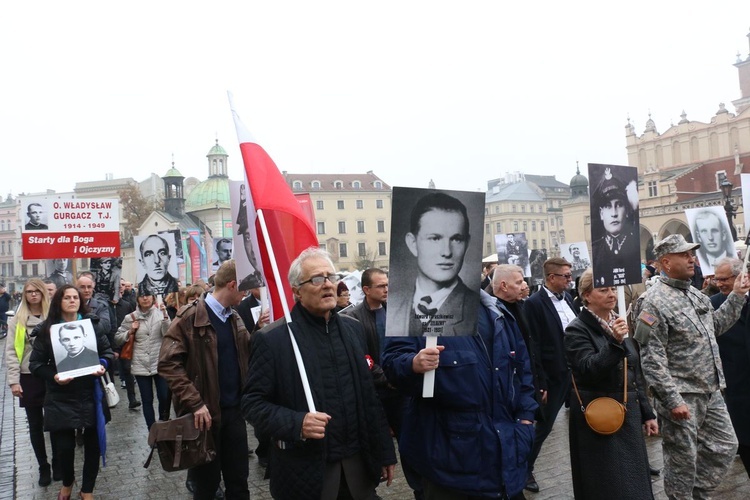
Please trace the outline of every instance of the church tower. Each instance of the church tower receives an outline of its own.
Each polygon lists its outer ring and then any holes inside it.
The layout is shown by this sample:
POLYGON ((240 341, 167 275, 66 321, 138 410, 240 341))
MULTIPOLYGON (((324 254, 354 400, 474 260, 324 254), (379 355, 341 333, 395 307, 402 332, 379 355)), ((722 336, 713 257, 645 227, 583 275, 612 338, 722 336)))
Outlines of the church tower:
MULTIPOLYGON (((737 60, 734 66, 737 67, 742 98, 739 99, 732 102, 736 109, 737 114, 739 114, 745 109, 750 106, 750 52, 747 58, 743 60, 738 51, 737 60)), ((750 32, 747 36, 750 43, 750 32)))
POLYGON ((181 219, 185 213, 185 200, 183 192, 183 184, 184 176, 175 168, 173 160, 172 166, 163 178, 164 184, 164 211, 181 219))

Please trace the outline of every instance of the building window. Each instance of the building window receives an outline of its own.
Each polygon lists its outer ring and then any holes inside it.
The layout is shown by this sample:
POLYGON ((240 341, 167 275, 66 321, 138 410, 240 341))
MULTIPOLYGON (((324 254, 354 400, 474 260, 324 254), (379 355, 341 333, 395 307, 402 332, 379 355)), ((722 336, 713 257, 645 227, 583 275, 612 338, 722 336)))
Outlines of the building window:
POLYGON ((321 235, 326 233, 325 228, 325 222, 317 222, 317 234, 321 234, 321 235))
POLYGON ((345 206, 344 200, 337 200, 337 209, 342 210, 346 207, 345 206))
POLYGON ((518 228, 519 226, 518 221, 514 221, 513 224, 513 229, 514 231, 518 231, 519 230, 518 228))
POLYGON ((347 243, 339 243, 339 253, 340 257, 344 258, 348 257, 347 243))
POLYGON ((386 254, 386 242, 382 241, 378 242, 378 252, 379 256, 385 256, 386 254))
POLYGON ((489 242, 487 242, 486 247, 486 253, 491 253, 492 251, 491 243, 489 242))
POLYGON ((656 181, 649 181, 648 184, 648 196, 651 197, 656 197, 658 194, 657 185, 656 181))
POLYGON ((3 220, 4 221, 0 221, 0 230, 5 231, 5 221, 3 220))
POLYGON ((358 256, 361 257, 366 257, 366 244, 364 243, 358 243, 358 256))
POLYGON ((322 200, 317 200, 316 203, 316 209, 319 210, 323 210, 324 208, 324 201, 322 200))
POLYGON ((25 264, 21 264, 21 275, 24 277, 28 276, 27 275, 27 265, 25 264))
POLYGON ((490 224, 486 223, 485 226, 485 234, 490 234, 490 224))
POLYGON ((32 264, 32 274, 33 276, 37 276, 39 275, 38 264, 34 263, 36 264, 32 264))
POLYGON ((296 180, 294 181, 293 182, 293 189, 302 189, 303 185, 301 181, 297 180, 296 180))
POLYGON ((555 219, 554 216, 551 220, 550 218, 550 225, 551 227, 555 226, 555 219))
POLYGON ((376 201, 376 208, 379 209, 383 209, 384 206, 383 201, 384 200, 379 199, 377 200, 376 201))
POLYGON ((502 224, 501 222, 497 222, 496 225, 496 233, 502 233, 502 224))
POLYGON ((5 255, 5 241, 1 241, 3 242, 0 242, 1 251, 0 253, 3 255, 5 255))
POLYGON ((545 230, 545 225, 544 221, 540 221, 540 230, 543 231, 545 230))
POLYGON ((354 201, 356 202, 355 203, 356 209, 360 209, 360 210, 364 208, 363 200, 359 199, 354 201))
POLYGON ((313 180, 311 184, 312 189, 320 189, 321 185, 320 181, 316 180, 313 180))
POLYGON ((327 250, 326 245, 325 243, 319 243, 319 247, 320 249, 325 251, 327 250))
POLYGON ((537 239, 533 239, 532 249, 537 249, 537 239))
POLYGON ((355 189, 361 189, 361 182, 357 180, 352 182, 352 187, 355 189))
POLYGON ((527 221, 523 221, 522 223, 523 231, 527 231, 528 230, 528 226, 527 221))
POLYGON ((380 233, 384 233, 385 231, 385 221, 383 220, 378 220, 377 223, 377 232, 380 233))
POLYGON ((534 213, 535 209, 534 205, 532 205, 534 204, 530 205, 530 212, 533 213, 534 213))
POLYGON ((531 223, 531 227, 532 231, 536 231, 536 221, 532 221, 531 223))
POLYGON ((512 205, 511 210, 514 214, 517 211, 515 203, 514 205, 512 205))
POLYGON ((9 241, 8 244, 8 253, 9 255, 13 255, 13 247, 12 242, 9 241))
POLYGON ((494 212, 495 214, 499 214, 500 212, 500 205, 495 205, 494 208, 494 212))
POLYGON ((525 213, 526 209, 526 208, 525 204, 521 204, 523 205, 520 205, 521 211, 523 213, 525 213))
POLYGON ((361 220, 358 220, 357 223, 357 233, 361 234, 365 233, 365 221, 361 220))
POLYGON ((541 241, 542 245, 542 248, 546 248, 546 239, 542 239, 541 241))
POLYGON ((343 187, 343 182, 339 180, 336 181, 335 180, 333 184, 335 189, 342 189, 343 187))
POLYGON ((382 182, 380 181, 375 181, 374 183, 374 187, 377 189, 382 189, 382 182))
POLYGON ((346 234, 346 221, 338 221, 338 233, 341 234, 346 234))

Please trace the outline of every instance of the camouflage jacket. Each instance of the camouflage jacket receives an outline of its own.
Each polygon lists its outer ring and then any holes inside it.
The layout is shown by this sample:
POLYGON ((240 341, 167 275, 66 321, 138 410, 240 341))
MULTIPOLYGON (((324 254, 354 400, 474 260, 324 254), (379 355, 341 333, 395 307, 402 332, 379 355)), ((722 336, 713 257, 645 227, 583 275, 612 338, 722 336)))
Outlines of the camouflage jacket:
POLYGON ((657 398, 665 408, 670 410, 684 404, 681 393, 709 393, 725 387, 721 361, 715 335, 721 335, 738 320, 744 301, 743 297, 735 293, 730 294, 722 307, 714 311, 709 298, 691 285, 689 281, 661 277, 639 300, 637 322, 634 337, 641 346, 641 360, 644 377, 657 398))

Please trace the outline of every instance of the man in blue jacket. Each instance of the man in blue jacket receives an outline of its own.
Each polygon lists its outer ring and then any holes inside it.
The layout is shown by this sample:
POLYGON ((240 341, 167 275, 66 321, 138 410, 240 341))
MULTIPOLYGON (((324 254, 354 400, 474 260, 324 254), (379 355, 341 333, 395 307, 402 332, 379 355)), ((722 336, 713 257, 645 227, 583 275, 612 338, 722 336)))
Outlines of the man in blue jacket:
POLYGON ((410 397, 404 416, 400 449, 402 456, 423 476, 425 498, 460 500, 476 497, 521 499, 526 479, 527 459, 532 447, 534 435, 533 418, 537 408, 528 353, 515 319, 497 299, 482 291, 478 319, 478 334, 441 338, 438 348, 425 348, 425 337, 391 337, 386 340, 383 365, 390 382, 410 397), (422 398, 423 373, 437 369, 433 398, 422 398))

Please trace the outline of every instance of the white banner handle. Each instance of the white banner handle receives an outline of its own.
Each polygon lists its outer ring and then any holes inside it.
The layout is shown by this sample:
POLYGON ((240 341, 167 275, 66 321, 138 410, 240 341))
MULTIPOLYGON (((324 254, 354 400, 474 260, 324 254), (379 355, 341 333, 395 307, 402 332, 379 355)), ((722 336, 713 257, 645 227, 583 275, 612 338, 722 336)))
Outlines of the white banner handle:
MULTIPOLYGON (((431 370, 423 374, 423 389, 422 398, 432 398, 434 394, 435 374, 435 370, 431 370)), ((436 348, 438 339, 437 336, 427 336, 425 348, 436 348)))

